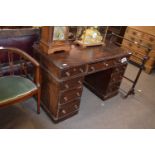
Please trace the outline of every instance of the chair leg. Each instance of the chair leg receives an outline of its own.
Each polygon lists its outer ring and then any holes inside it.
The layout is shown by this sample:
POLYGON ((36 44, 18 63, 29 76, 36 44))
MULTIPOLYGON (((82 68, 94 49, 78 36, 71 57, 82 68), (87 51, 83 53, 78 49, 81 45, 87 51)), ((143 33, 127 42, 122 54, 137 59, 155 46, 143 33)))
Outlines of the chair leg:
POLYGON ((39 88, 37 95, 37 113, 40 114, 40 90, 39 88))

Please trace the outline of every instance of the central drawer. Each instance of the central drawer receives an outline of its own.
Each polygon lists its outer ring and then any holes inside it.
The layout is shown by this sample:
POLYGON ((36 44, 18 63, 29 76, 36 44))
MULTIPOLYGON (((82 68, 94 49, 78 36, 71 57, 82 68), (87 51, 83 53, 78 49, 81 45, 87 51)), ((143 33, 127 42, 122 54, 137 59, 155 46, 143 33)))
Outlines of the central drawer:
POLYGON ((116 60, 109 60, 100 62, 93 63, 88 65, 88 72, 94 72, 100 70, 106 69, 111 67, 115 65, 116 64, 116 60))
POLYGON ((82 93, 82 87, 78 87, 80 88, 76 88, 63 92, 60 96, 60 104, 65 104, 75 99, 80 97, 82 93))

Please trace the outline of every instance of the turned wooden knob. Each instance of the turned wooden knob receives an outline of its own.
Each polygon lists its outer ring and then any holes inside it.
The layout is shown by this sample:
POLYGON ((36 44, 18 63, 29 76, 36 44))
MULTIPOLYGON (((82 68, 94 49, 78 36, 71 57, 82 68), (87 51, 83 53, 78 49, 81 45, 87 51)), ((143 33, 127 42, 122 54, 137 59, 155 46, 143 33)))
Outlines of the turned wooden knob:
POLYGON ((76 93, 79 98, 80 94, 80 93, 78 92, 76 93))
POLYGON ((82 74, 83 72, 85 71, 81 68, 79 69, 82 74))
POLYGON ((78 83, 81 84, 83 83, 79 80, 78 83))
POLYGON ((62 112, 64 114, 66 114, 66 110, 63 109, 62 112))
POLYGON ((69 78, 70 74, 69 72, 68 72, 65 73, 69 78))
POLYGON ((104 63, 104 64, 106 67, 110 65, 108 63, 104 63))
POLYGON ((91 69, 93 71, 96 69, 92 66, 91 69))
POLYGON ((68 89, 69 87, 69 85, 67 84, 65 84, 65 88, 68 89))
POLYGON ((75 109, 78 109, 78 106, 76 105, 74 105, 75 109))
POLYGON ((68 98, 66 97, 63 98, 65 99, 63 100, 68 101, 68 98))

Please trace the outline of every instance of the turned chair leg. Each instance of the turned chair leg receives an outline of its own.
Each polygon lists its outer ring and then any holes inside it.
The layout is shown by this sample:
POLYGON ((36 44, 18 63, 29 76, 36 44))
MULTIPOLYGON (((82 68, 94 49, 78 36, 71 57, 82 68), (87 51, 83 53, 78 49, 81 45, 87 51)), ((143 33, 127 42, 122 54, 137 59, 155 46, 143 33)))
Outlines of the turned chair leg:
POLYGON ((37 113, 40 114, 40 89, 38 90, 37 99, 37 113))

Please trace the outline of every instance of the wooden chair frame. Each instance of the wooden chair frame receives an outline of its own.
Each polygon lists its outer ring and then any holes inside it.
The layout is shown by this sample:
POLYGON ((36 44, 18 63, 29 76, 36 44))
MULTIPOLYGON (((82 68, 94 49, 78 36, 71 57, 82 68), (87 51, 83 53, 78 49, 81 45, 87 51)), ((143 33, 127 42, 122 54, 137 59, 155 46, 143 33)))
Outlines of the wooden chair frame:
MULTIPOLYGON (((32 90, 34 91, 29 92, 26 94, 16 98, 17 99, 10 100, 6 102, 4 103, 6 104, 0 104, 0 107, 3 107, 13 104, 24 101, 25 100, 35 95, 36 95, 37 99, 37 112, 39 115, 40 111, 40 90, 41 92, 40 83, 40 66, 38 62, 33 58, 25 52, 22 50, 17 48, 7 47, 0 47, 0 55, 2 50, 4 51, 8 51, 8 55, 9 59, 8 63, 10 68, 10 74, 13 75, 14 75, 14 70, 13 72, 14 67, 13 60, 13 54, 16 54, 20 56, 20 58, 21 58, 27 61, 30 61, 34 67, 35 68, 34 81, 33 81, 37 88, 38 89, 32 90)), ((21 65, 22 67, 22 64, 21 65)))

